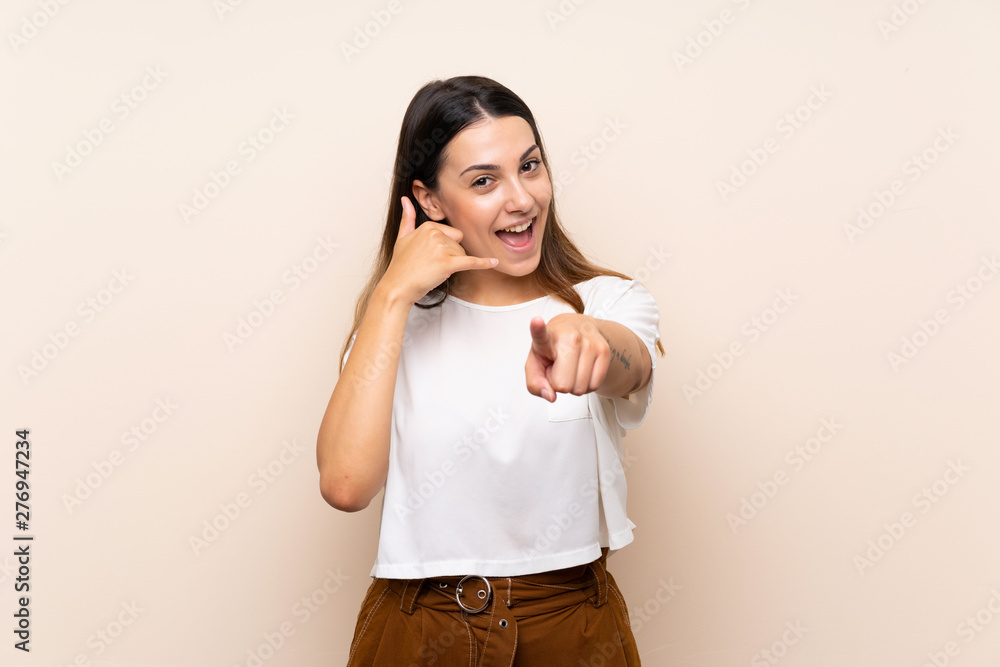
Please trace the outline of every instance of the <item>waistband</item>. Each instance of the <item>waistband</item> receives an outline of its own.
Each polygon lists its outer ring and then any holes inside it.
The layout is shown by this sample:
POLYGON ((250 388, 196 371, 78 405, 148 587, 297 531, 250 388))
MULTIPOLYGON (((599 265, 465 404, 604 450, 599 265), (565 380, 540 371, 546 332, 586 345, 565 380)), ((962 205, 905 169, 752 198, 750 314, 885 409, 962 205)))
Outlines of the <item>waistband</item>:
POLYGON ((505 610, 517 609, 517 616, 546 613, 587 601, 597 607, 607 602, 608 586, 606 563, 608 548, 603 546, 601 556, 593 562, 563 569, 531 574, 506 577, 485 577, 477 575, 446 576, 422 579, 387 579, 387 587, 400 597, 400 611, 412 615, 417 605, 436 610, 474 614, 485 613, 492 618, 499 610, 497 604, 505 610))

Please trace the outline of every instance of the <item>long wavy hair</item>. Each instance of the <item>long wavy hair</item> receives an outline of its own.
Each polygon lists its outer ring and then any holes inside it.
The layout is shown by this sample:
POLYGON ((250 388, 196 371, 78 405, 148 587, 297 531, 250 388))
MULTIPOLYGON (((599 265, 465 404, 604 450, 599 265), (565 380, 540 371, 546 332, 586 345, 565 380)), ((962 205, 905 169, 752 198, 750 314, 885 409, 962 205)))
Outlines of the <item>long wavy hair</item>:
MULTIPOLYGON (((365 313, 373 291, 386 272, 391 261, 403 213, 401 197, 407 196, 415 206, 415 227, 429 219, 417 201, 412 188, 414 180, 421 180, 429 190, 436 191, 447 144, 463 129, 479 120, 512 116, 523 118, 530 126, 550 180, 551 172, 541 136, 531 111, 517 95, 494 80, 479 76, 460 76, 429 82, 416 93, 405 112, 399 137, 390 191, 387 216, 378 254, 371 275, 356 302, 353 325, 342 346, 338 368, 342 368, 345 355, 365 313)), ((567 235, 559 221, 554 197, 549 205, 541 246, 540 261, 535 273, 536 282, 546 293, 567 303, 578 313, 583 313, 584 305, 574 285, 600 275, 609 275, 631 280, 629 276, 595 264, 588 260, 567 235)), ((421 308, 437 308, 445 299, 450 289, 450 277, 433 289, 414 305, 421 308)), ((657 341, 657 352, 664 354, 662 344, 657 341)))

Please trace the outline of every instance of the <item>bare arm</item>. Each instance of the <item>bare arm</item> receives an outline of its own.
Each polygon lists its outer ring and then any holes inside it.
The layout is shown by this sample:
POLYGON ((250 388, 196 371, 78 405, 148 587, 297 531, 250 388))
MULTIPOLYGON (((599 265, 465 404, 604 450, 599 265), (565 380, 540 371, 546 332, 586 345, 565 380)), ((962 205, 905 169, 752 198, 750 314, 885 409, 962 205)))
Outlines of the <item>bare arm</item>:
POLYGON ((625 397, 644 388, 652 377, 652 364, 648 348, 634 332, 623 325, 612 321, 592 318, 610 347, 610 355, 607 375, 597 391, 600 396, 611 397, 621 396, 625 397))
POLYGON ((320 472, 321 495, 331 506, 344 511, 357 511, 365 508, 383 487, 387 476, 392 406, 399 359, 408 313, 412 304, 398 298, 379 285, 374 291, 341 375, 332 394, 320 426, 317 442, 317 461, 320 472))

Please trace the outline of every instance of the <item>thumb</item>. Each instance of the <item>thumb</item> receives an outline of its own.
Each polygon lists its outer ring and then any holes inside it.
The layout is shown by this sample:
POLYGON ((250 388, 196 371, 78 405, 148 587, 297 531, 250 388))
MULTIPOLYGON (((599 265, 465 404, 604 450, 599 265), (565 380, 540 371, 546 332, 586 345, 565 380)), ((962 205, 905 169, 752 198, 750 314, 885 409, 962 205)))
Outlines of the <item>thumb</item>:
POLYGON ((401 199, 403 209, 397 239, 402 237, 414 231, 416 215, 414 207, 408 197, 404 196, 401 199))

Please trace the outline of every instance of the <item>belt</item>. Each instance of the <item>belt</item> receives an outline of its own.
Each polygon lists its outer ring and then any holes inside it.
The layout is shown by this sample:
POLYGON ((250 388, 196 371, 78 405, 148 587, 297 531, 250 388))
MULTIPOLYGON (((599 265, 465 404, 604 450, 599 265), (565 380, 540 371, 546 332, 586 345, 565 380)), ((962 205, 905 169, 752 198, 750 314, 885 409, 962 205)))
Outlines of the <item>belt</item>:
POLYGON ((416 607, 461 615, 460 631, 445 630, 440 639, 454 642, 459 636, 476 635, 471 645, 470 663, 482 667, 509 667, 515 654, 517 645, 517 621, 537 615, 548 614, 586 601, 598 608, 608 600, 608 575, 605 567, 608 548, 604 547, 600 557, 590 563, 563 569, 533 574, 504 577, 489 577, 473 574, 417 579, 387 579, 387 588, 399 595, 401 612, 412 615, 416 607))
POLYGON ((599 607, 607 601, 608 592, 606 566, 608 548, 604 547, 601 557, 590 563, 563 569, 533 574, 504 577, 473 574, 416 579, 388 579, 388 587, 400 596, 400 611, 412 615, 417 605, 444 611, 453 611, 465 614, 479 614, 492 610, 498 601, 506 608, 519 607, 527 613, 528 608, 539 613, 561 608, 587 600, 599 607))
POLYGON ((445 611, 461 611, 468 614, 477 614, 487 611, 495 599, 509 607, 558 609, 587 599, 597 608, 608 600, 608 579, 606 567, 608 548, 603 546, 600 558, 588 564, 540 573, 505 577, 486 577, 476 574, 471 574, 421 579, 388 579, 388 587, 399 595, 399 609, 409 615, 419 605, 445 611))

